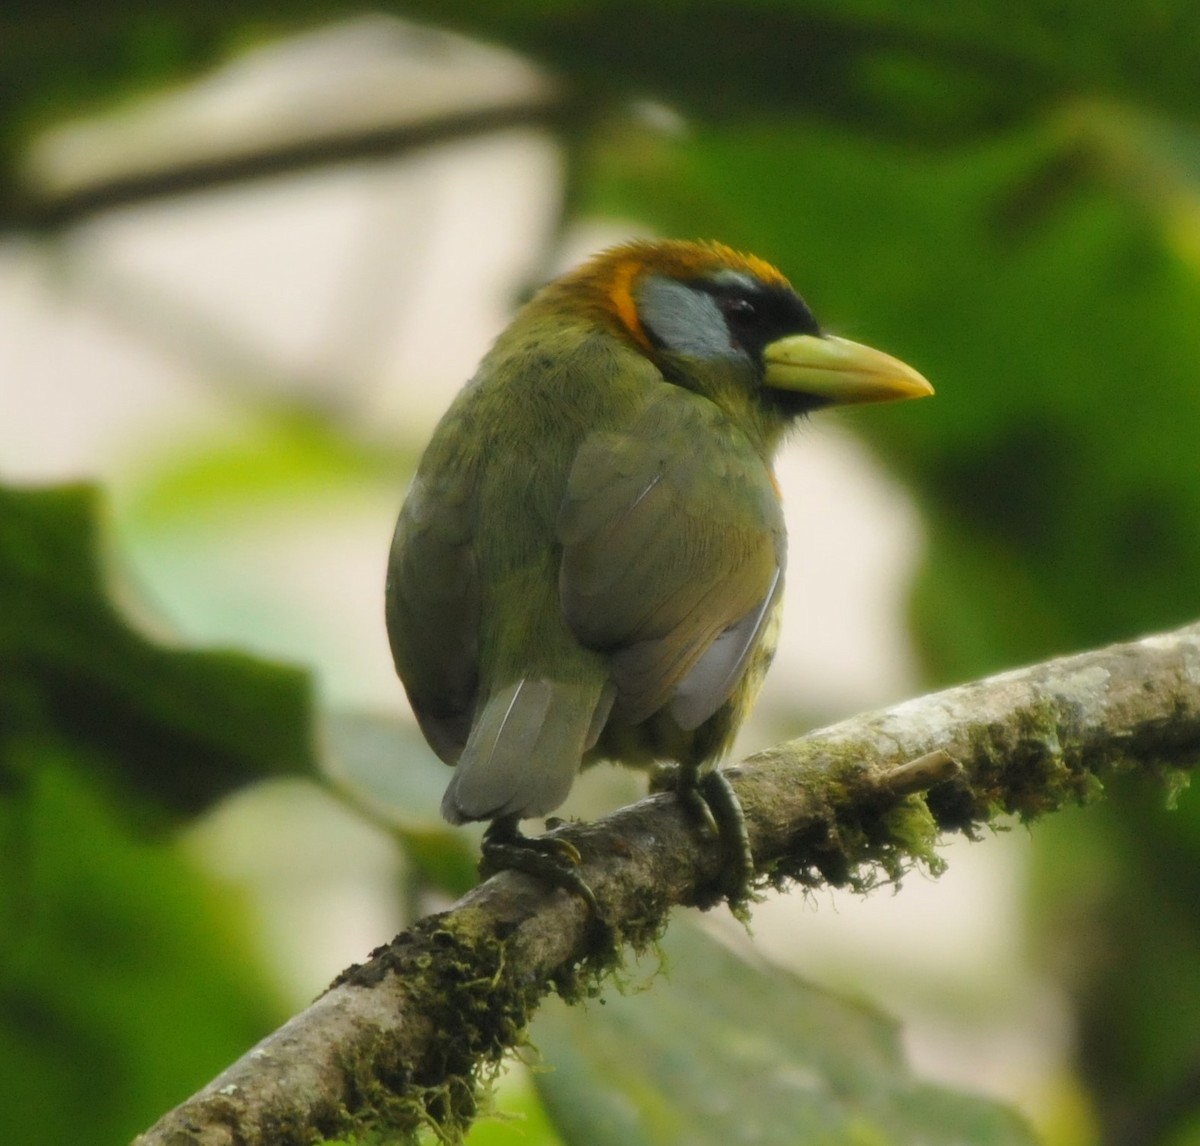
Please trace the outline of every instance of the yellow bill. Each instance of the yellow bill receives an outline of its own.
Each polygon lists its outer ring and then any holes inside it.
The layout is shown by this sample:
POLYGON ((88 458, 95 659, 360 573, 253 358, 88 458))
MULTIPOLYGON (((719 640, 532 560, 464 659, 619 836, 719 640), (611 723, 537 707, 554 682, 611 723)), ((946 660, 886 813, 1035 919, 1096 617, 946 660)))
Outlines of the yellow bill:
POLYGON ((763 350, 766 384, 771 387, 810 395, 832 404, 855 404, 904 400, 934 395, 933 387, 920 373, 898 359, 870 347, 831 335, 791 335, 769 344, 763 350))

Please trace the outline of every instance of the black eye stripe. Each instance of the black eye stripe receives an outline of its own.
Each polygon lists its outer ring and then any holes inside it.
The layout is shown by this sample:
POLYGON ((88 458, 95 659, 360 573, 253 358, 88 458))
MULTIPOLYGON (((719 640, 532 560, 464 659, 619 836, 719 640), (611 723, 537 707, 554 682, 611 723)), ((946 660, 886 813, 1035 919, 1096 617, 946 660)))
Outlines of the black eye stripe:
POLYGON ((758 357, 766 344, 789 334, 820 334, 820 328, 804 301, 788 288, 760 283, 701 280, 693 285, 713 298, 726 321, 732 342, 754 357, 758 357))

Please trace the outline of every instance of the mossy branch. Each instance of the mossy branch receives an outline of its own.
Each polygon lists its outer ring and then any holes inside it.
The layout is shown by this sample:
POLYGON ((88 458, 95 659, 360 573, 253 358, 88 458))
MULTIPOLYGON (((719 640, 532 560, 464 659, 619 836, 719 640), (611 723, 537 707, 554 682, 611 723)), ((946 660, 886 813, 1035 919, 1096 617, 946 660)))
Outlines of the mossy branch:
MULTIPOLYGON (((594 824, 559 829, 583 854, 584 873, 613 928, 598 927, 579 899, 516 872, 501 872, 442 914, 427 917, 345 973, 324 995, 140 1137, 139 1146, 289 1146, 376 1126, 402 1134, 430 1124, 445 1141, 456 1141, 475 1113, 477 1083, 516 1045, 541 998, 555 989, 569 997, 588 992, 619 959, 624 945, 643 946, 660 932, 673 905, 710 903, 721 861, 720 847, 701 838, 670 795, 652 796, 594 824)), ((938 866, 934 845, 940 832, 973 832, 1005 813, 1029 819, 1097 796, 1107 775, 1128 768, 1176 782, 1200 761, 1200 623, 1169 633, 1003 674, 857 717, 754 756, 728 772, 744 808, 758 871, 764 883, 867 887, 916 863, 938 866)))

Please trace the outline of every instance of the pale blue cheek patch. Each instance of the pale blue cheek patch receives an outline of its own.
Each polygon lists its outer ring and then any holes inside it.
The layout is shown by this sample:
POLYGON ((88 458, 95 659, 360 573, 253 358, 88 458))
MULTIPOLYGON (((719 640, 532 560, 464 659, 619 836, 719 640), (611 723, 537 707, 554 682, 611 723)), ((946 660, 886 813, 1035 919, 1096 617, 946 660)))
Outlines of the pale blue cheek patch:
POLYGON ((744 353, 731 344, 725 319, 712 295, 672 279, 649 275, 637 292, 638 313, 644 328, 653 340, 669 351, 701 358, 738 357, 744 353))

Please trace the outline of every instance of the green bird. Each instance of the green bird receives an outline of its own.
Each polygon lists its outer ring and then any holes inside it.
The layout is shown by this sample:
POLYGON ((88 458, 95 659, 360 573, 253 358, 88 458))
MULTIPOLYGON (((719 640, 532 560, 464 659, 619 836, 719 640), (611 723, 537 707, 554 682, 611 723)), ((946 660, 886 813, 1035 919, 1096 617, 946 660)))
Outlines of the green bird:
POLYGON ((711 826, 716 818, 732 855, 730 888, 744 892, 753 870, 735 797, 716 769, 753 702, 774 653, 786 562, 786 535, 772 458, 790 426, 822 406, 927 397, 933 389, 919 373, 885 353, 824 333, 803 300, 774 266, 716 243, 650 241, 617 245, 546 286, 519 311, 436 427, 400 513, 389 560, 385 617, 394 661, 421 729, 434 751, 454 769, 441 808, 449 822, 491 821, 486 843, 505 863, 546 873, 546 865, 519 859, 545 842, 520 835, 519 820, 548 815, 564 801, 580 768, 602 758, 639 768, 674 761, 679 794, 711 826))

